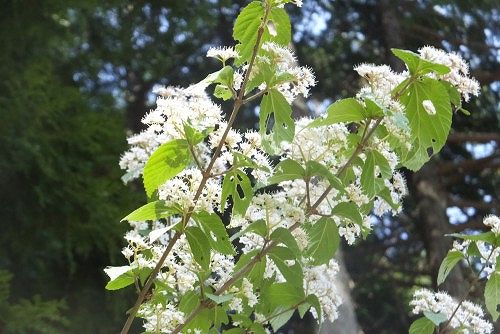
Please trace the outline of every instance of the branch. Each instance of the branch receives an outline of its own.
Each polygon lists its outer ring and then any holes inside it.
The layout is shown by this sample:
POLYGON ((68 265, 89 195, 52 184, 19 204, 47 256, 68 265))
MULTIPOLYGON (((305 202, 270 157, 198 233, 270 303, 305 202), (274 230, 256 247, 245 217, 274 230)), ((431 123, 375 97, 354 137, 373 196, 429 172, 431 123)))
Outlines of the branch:
MULTIPOLYGON (((245 92, 245 88, 248 82, 257 55, 264 31, 265 25, 267 21, 270 9, 271 8, 267 7, 263 20, 259 28, 258 33, 257 40, 253 50, 252 56, 249 63, 248 69, 245 74, 239 93, 234 103, 233 109, 226 128, 216 149, 205 171, 202 172, 203 176, 193 200, 194 204, 188 211, 183 220, 184 225, 188 223, 194 211, 197 202, 201 195, 206 183, 211 176, 211 171, 217 159, 221 152, 229 132, 241 107, 244 103, 243 99, 245 92)), ((140 293, 120 334, 127 334, 142 302, 151 287, 168 255, 175 243, 180 238, 180 233, 176 233, 170 243, 171 247, 166 249, 159 261, 156 265, 154 269, 140 293)), ((183 325, 178 331, 174 331, 173 333, 177 333, 182 329, 183 325)))

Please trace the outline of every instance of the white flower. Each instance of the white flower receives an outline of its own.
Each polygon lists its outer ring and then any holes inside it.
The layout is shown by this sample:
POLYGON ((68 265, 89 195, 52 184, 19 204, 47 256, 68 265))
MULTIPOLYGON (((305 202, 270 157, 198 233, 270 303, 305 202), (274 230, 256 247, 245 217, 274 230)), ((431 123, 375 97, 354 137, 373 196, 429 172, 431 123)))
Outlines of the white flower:
POLYGON ((500 233, 500 219, 498 216, 494 215, 490 215, 486 217, 485 217, 483 221, 483 224, 486 226, 490 227, 492 231, 495 235, 499 235, 500 233))
POLYGON ((240 57, 237 51, 235 51, 233 47, 211 47, 207 52, 207 57, 215 58, 220 60, 220 61, 224 63, 229 59, 236 58, 240 57))
POLYGON ((430 115, 434 115, 436 114, 436 110, 434 105, 432 101, 430 100, 423 100, 422 102, 422 106, 423 106, 425 111, 430 115))
POLYGON ((451 317, 450 325, 453 328, 462 328, 468 331, 464 333, 489 334, 487 333, 492 333, 493 327, 491 323, 484 319, 484 312, 479 306, 465 300, 460 306, 453 317, 451 318, 458 304, 451 296, 444 292, 439 292, 435 293, 427 289, 421 289, 416 291, 410 304, 413 308, 413 313, 418 314, 427 311, 444 314, 449 321, 451 317))

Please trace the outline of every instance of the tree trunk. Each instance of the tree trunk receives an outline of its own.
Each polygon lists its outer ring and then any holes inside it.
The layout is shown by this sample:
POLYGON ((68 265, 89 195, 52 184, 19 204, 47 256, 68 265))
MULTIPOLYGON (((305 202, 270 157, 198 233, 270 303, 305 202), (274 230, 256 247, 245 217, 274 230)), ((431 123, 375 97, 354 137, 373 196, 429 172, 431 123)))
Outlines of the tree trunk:
MULTIPOLYGON (((428 261, 433 280, 433 284, 437 289, 436 282, 437 275, 441 263, 447 254, 452 245, 452 240, 444 235, 453 232, 450 225, 446 212, 448 206, 447 201, 447 194, 441 183, 441 179, 436 172, 439 160, 436 157, 429 162, 418 172, 413 175, 413 182, 417 203, 416 217, 418 218, 416 222, 418 230, 420 230, 427 254, 428 261)), ((447 279, 438 289, 445 290, 453 296, 461 298, 467 293, 468 287, 462 270, 457 266, 449 275, 447 279)))

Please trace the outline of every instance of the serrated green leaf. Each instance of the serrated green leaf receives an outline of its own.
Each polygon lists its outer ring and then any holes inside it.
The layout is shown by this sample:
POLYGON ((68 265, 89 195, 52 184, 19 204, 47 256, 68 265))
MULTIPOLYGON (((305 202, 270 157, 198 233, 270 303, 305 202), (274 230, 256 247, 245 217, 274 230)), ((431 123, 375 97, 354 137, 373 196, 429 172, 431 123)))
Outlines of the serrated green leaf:
POLYGON ((147 204, 135 210, 131 213, 122 219, 121 221, 135 221, 156 220, 169 217, 179 212, 178 208, 167 207, 164 201, 154 201, 147 204))
POLYGON ((436 313, 428 311, 424 311, 423 313, 426 318, 430 320, 437 326, 442 323, 444 322, 448 319, 446 315, 442 313, 436 313))
POLYGON ((270 185, 286 181, 298 179, 303 179, 306 173, 304 169, 297 161, 291 159, 287 159, 282 161, 276 166, 274 175, 268 179, 267 185, 270 185))
POLYGON ((366 153, 366 158, 364 163, 360 180, 362 188, 365 192, 371 199, 375 194, 375 159, 373 154, 371 150, 366 153))
POLYGON ((129 266, 123 266, 119 267, 109 267, 104 270, 110 278, 110 280, 105 287, 105 289, 110 290, 116 290, 121 289, 130 285, 134 283, 134 276, 132 273, 132 268, 129 266))
POLYGON ((225 85, 217 84, 214 90, 214 96, 223 100, 226 101, 232 98, 233 96, 233 94, 229 87, 225 85))
POLYGON ((221 304, 228 301, 232 300, 234 296, 231 294, 217 295, 209 293, 205 293, 205 296, 211 300, 218 304, 221 304))
POLYGON ((277 89, 271 89, 263 96, 260 107, 259 122, 260 134, 266 134, 269 130, 269 124, 271 115, 274 115, 274 123, 272 131, 273 135, 273 140, 276 145, 278 145, 283 141, 291 142, 293 140, 295 132, 295 123, 291 117, 292 109, 283 95, 277 89))
POLYGON ((458 251, 449 251, 447 255, 443 260, 440 266, 438 274, 437 283, 439 285, 441 285, 454 267, 460 260, 464 259, 464 256, 462 252, 458 251))
POLYGON ((264 9, 263 4, 259 1, 253 1, 244 8, 243 9, 238 16, 234 25, 233 38, 240 43, 236 47, 240 57, 235 60, 235 64, 239 66, 250 59, 252 55, 253 49, 257 42, 258 30, 264 15, 264 9))
POLYGON ((424 317, 422 317, 413 322, 409 330, 409 334, 433 334, 434 332, 435 327, 436 327, 432 321, 424 317))
POLYGON ((186 139, 189 144, 194 145, 201 143, 208 135, 213 129, 211 128, 206 129, 202 131, 201 132, 194 128, 188 123, 184 123, 184 132, 186 139))
POLYGON ((269 321, 274 332, 277 332, 279 328, 280 328, 286 324, 293 315, 295 310, 294 309, 288 310, 287 309, 282 307, 277 307, 273 313, 277 315, 273 316, 272 314, 272 318, 269 321))
POLYGON ((289 249, 285 247, 280 246, 276 246, 269 251, 268 255, 276 265, 286 281, 296 289, 303 289, 303 274, 302 267, 296 259, 295 254, 289 249), (286 261, 294 261, 293 265, 288 265, 286 261))
POLYGON ((201 229, 192 225, 191 227, 186 228, 185 232, 187 240, 194 258, 201 267, 206 270, 209 268, 210 260, 210 251, 211 249, 209 241, 207 237, 201 229))
POLYGON ((367 117, 370 118, 377 118, 382 117, 384 116, 384 112, 383 107, 374 101, 368 98, 364 98, 365 106, 366 106, 365 111, 367 117))
POLYGON ((287 46, 290 42, 291 38, 291 28, 290 19, 285 9, 284 8, 272 8, 269 14, 269 21, 264 32, 263 41, 271 41, 283 46, 287 46))
MULTIPOLYGON (((498 306, 500 303, 500 271, 495 271, 497 272, 492 273, 489 279, 486 284, 484 294, 486 307, 491 315, 493 320, 493 321, 497 321, 500 314, 498 310, 498 306)), ((497 265, 499 262, 497 258, 497 265)))
POLYGON ((343 122, 358 122, 367 118, 366 112, 364 107, 359 101, 354 98, 345 98, 337 101, 329 106, 326 111, 327 115, 325 118, 319 118, 310 123, 309 127, 325 126, 328 125, 343 122))
POLYGON ((425 76, 420 80, 413 82, 399 99, 405 107, 413 139, 412 149, 405 158, 403 162, 404 166, 414 171, 418 170, 423 164, 429 160, 431 156, 438 153, 445 143, 450 129, 452 112, 449 98, 445 87, 438 81, 425 76), (437 114, 431 115, 425 110, 423 105, 423 100, 430 100, 435 108, 437 114))
POLYGON ((332 259, 339 246, 340 238, 338 233, 338 229, 334 221, 330 218, 322 217, 308 229, 309 241, 309 245, 307 251, 307 255, 311 257, 314 265, 319 265, 327 263, 332 259))
POLYGON ((193 214, 193 218, 208 237, 211 247, 216 251, 222 254, 230 255, 234 255, 235 253, 233 246, 230 241, 227 231, 222 221, 218 215, 214 213, 210 214, 204 211, 193 214))
POLYGON ((306 164, 306 177, 319 176, 325 179, 329 182, 331 186, 338 190, 341 194, 345 193, 345 188, 344 186, 338 177, 334 175, 329 171, 327 167, 316 161, 307 161, 306 164))
POLYGON ((362 226, 362 216, 361 216, 359 207, 355 204, 351 202, 344 202, 337 204, 332 210, 333 214, 346 218, 350 220, 354 223, 359 225, 362 226))
POLYGON ((289 248, 296 257, 300 255, 300 250, 297 243, 295 238, 292 234, 288 229, 281 227, 277 227, 271 234, 270 239, 283 244, 289 248))
POLYGON ((490 231, 489 232, 485 232, 476 234, 462 234, 456 233, 450 234, 446 234, 446 236, 449 236, 459 238, 464 240, 479 241, 483 241, 488 243, 492 245, 495 245, 496 237, 494 233, 490 231))
POLYGON ((269 286, 266 292, 267 299, 272 306, 279 307, 290 307, 298 304, 305 298, 303 289, 298 289, 294 286, 288 283, 276 283, 269 286))
POLYGON ((439 74, 446 74, 450 72, 450 70, 447 66, 431 62, 422 58, 417 54, 411 51, 398 49, 391 49, 392 53, 405 62, 411 75, 421 75, 426 74, 432 72, 439 74))
POLYGON ((183 170, 190 162, 190 156, 188 142, 182 139, 177 139, 165 143, 158 147, 148 160, 144 168, 143 175, 143 179, 146 192, 148 196, 151 196, 157 189, 160 186, 183 170))
POLYGON ((182 296, 180 300, 179 306, 179 310, 186 314, 190 314, 199 304, 200 300, 197 294, 193 291, 186 291, 182 296))
POLYGON ((230 195, 233 202, 233 212, 234 212, 242 216, 244 216, 253 196, 253 191, 250 180, 246 174, 240 170, 236 169, 226 174, 224 178, 222 186, 221 203, 221 211, 224 211, 225 205, 230 195))

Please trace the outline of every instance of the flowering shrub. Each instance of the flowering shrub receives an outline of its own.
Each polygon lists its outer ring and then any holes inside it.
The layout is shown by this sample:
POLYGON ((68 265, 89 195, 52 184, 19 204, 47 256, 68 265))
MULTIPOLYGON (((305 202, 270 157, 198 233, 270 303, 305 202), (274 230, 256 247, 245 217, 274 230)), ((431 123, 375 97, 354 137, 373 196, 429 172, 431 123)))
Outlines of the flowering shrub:
POLYGON ((122 180, 126 182, 142 176, 149 202, 124 218, 133 228, 125 235, 128 245, 122 252, 130 264, 120 267, 108 267, 105 271, 111 277, 106 289, 115 290, 134 284, 139 296, 122 331, 127 333, 135 316, 144 318, 144 329, 148 333, 265 333, 283 326, 297 309, 301 317, 309 310, 319 322, 336 319, 341 301, 331 278, 339 271, 334 256, 342 237, 351 245, 371 232, 369 214, 398 213, 407 190, 404 178, 397 170, 401 165, 416 171, 444 146, 450 127, 453 109, 461 110, 461 100, 478 94, 478 83, 469 77, 466 63, 457 55, 426 47, 417 53, 394 49, 394 54, 406 63, 407 71, 395 74, 388 66, 363 64, 354 68, 367 82, 355 97, 340 100, 329 106, 324 117, 293 120, 291 105, 298 95, 307 96, 310 88, 315 85, 315 78, 310 68, 298 66, 294 54, 287 46, 290 42, 290 21, 283 7, 288 1, 300 6, 300 1, 266 0, 252 2, 242 10, 235 23, 233 35, 238 44, 234 47, 211 48, 206 55, 221 62, 221 69, 200 82, 186 88, 167 87, 157 90, 157 107, 143 118, 146 130, 128 139, 131 147, 122 157, 120 165, 127 172, 122 180), (260 99, 259 130, 242 132, 231 128, 242 106, 260 99), (211 98, 233 101, 233 109, 226 121, 220 106, 211 98), (220 218, 223 214, 231 219, 226 226, 220 218))

